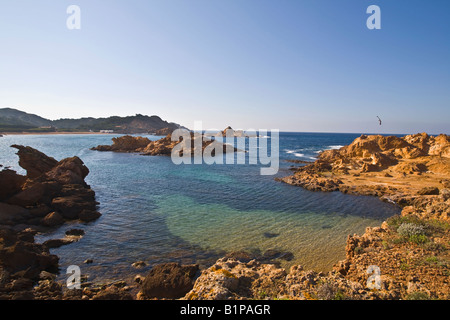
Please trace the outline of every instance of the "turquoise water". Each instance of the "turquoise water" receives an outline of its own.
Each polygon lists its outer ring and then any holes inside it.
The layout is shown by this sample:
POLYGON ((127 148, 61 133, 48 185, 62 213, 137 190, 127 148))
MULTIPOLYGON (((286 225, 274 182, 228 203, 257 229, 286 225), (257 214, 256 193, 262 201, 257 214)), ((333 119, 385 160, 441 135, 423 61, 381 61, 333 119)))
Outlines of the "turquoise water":
MULTIPOLYGON (((288 267, 294 264, 301 264, 308 268, 326 271, 336 262, 345 257, 344 248, 348 234, 363 233, 367 226, 377 226, 386 218, 399 212, 398 208, 371 197, 345 195, 338 192, 328 193, 312 192, 275 181, 273 176, 260 176, 260 165, 174 165, 169 157, 159 156, 153 157, 128 154, 91 151, 91 147, 101 144, 110 144, 113 135, 10 135, 0 138, 0 163, 23 173, 11 144, 20 144, 33 147, 59 160, 74 155, 79 156, 91 171, 86 180, 96 193, 102 217, 95 222, 83 223, 74 222, 37 237, 38 241, 64 236, 64 231, 70 228, 83 228, 87 234, 78 242, 51 251, 60 257, 61 277, 68 265, 79 265, 90 281, 130 278, 139 273, 143 273, 154 264, 165 262, 198 263, 205 267, 227 252, 241 250, 262 254, 269 250, 277 250, 294 254, 292 261, 281 261, 281 266, 288 267), (145 270, 134 270, 130 264, 140 260, 146 261, 149 265, 145 270), (85 259, 93 259, 93 264, 82 264, 85 259)), ((289 159, 313 160, 321 150, 335 148, 349 143, 360 135, 344 134, 280 133, 280 170, 276 176, 288 176, 291 163, 283 161, 289 159)), ((152 140, 160 137, 148 136, 152 140)))

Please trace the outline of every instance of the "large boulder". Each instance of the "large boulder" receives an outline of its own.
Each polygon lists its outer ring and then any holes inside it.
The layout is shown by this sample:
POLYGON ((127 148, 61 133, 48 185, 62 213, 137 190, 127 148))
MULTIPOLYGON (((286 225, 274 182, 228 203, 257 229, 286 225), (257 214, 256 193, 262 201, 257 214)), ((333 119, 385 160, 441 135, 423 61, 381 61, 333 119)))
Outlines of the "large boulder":
POLYGON ((182 297, 193 288, 195 276, 198 270, 198 265, 181 265, 177 263, 167 263, 165 264, 160 264, 153 267, 143 281, 141 291, 146 298, 158 298, 177 299, 182 297))
POLYGON ((61 225, 64 223, 64 220, 62 216, 57 212, 52 212, 48 214, 41 220, 41 222, 44 226, 53 227, 61 225))
POLYGON ((89 173, 89 169, 86 167, 81 159, 75 156, 76 157, 67 158, 62 160, 50 170, 48 171, 46 175, 49 179, 54 180, 62 184, 77 184, 86 185, 84 179, 89 173))
POLYGON ((76 195, 71 196, 59 197, 52 199, 52 207, 59 212, 60 212, 63 218, 71 220, 79 218, 79 214, 84 210, 96 211, 96 203, 91 201, 87 201, 81 197, 76 195))
POLYGON ((17 155, 19 156, 19 165, 27 171, 27 178, 36 178, 45 173, 49 171, 54 167, 55 167, 58 161, 51 157, 49 157, 43 153, 31 147, 27 146, 15 145, 10 146, 17 149, 18 149, 17 155))

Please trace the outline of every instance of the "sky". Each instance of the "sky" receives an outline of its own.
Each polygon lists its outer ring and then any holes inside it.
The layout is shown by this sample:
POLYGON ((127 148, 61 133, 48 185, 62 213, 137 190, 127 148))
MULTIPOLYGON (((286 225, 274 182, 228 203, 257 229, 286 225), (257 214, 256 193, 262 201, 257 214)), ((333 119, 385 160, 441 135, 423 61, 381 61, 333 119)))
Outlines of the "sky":
POLYGON ((277 129, 281 131, 314 132, 407 133, 427 132, 431 134, 450 133, 450 0, 144 0, 57 0, 1 0, 0 8, 0 108, 11 107, 51 119, 68 118, 122 116, 138 114, 157 115, 166 120, 192 128, 195 121, 202 121, 204 129, 223 129, 229 125, 236 129, 277 129), (381 29, 370 30, 365 23, 370 16, 366 11, 371 4, 381 8, 381 29), (68 30, 66 22, 70 15, 66 10, 71 4, 80 7, 80 29, 68 30), (382 119, 381 127, 376 116, 382 119))

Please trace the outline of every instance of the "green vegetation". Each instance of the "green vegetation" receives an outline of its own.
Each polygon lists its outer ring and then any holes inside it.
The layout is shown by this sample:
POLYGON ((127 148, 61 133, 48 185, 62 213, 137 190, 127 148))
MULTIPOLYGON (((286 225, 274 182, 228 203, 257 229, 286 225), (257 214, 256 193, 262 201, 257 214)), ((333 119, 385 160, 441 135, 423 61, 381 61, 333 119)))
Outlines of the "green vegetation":
POLYGON ((396 215, 387 219, 386 221, 388 225, 391 229, 396 231, 400 226, 402 224, 406 223, 410 223, 420 225, 424 228, 427 233, 441 233, 450 230, 450 223, 440 220, 433 219, 425 220, 420 218, 415 215, 405 216, 396 215))
POLYGON ((400 262, 400 269, 404 271, 405 271, 411 268, 411 267, 407 260, 405 259, 401 259, 400 262))
POLYGON ((448 263, 445 259, 432 255, 434 256, 429 256, 424 258, 419 264, 424 265, 439 267, 443 267, 447 268, 448 267, 448 263))
POLYGON ((450 229, 450 224, 443 221, 430 219, 428 220, 421 219, 416 216, 412 215, 410 216, 395 216, 390 218, 386 221, 391 230, 398 233, 399 237, 392 240, 392 244, 412 243, 423 246, 424 249, 435 250, 445 250, 444 246, 430 242, 429 237, 433 235, 438 235, 443 233, 450 229))
POLYGON ((167 122, 156 116, 148 116, 139 114, 125 117, 113 116, 106 118, 90 118, 49 120, 35 115, 26 113, 19 110, 8 108, 2 108, 0 111, 0 132, 50 132, 54 131, 73 132, 93 131, 97 132, 101 130, 113 130, 116 132, 137 133, 142 132, 151 132, 166 128, 175 129, 179 127, 177 124, 167 122))
POLYGON ((401 240, 408 241, 412 243, 418 244, 425 244, 428 240, 425 227, 421 224, 410 222, 405 222, 401 224, 400 225, 396 230, 399 235, 401 240))
POLYGON ((8 132, 12 133, 23 132, 35 133, 50 132, 54 132, 57 130, 56 129, 52 127, 48 128, 43 128, 28 126, 16 126, 10 125, 0 124, 0 132, 8 132))

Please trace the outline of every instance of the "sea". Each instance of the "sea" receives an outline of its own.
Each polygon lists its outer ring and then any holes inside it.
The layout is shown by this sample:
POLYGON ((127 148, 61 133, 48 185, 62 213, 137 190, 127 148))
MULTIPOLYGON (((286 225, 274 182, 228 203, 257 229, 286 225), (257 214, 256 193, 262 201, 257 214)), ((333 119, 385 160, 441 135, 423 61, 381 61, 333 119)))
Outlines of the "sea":
MULTIPOLYGON (((23 174, 27 173, 18 165, 18 157, 11 145, 16 144, 33 147, 58 160, 74 156, 80 157, 90 171, 86 181, 95 192, 102 217, 91 223, 69 222, 60 227, 36 235, 37 242, 64 237, 65 231, 74 228, 84 229, 85 235, 77 242, 50 250, 60 258, 60 279, 66 277, 67 267, 77 265, 90 282, 100 283, 123 279, 131 281, 136 274, 145 274, 153 265, 169 262, 178 262, 184 264, 197 264, 206 268, 228 253, 244 251, 256 257, 271 257, 286 269, 299 264, 305 268, 325 272, 331 270, 336 262, 345 258, 345 246, 348 235, 363 233, 366 227, 380 225, 386 218, 400 213, 400 208, 374 197, 351 195, 335 192, 314 192, 280 182, 274 179, 292 174, 292 166, 303 166, 286 160, 314 161, 322 150, 337 149, 352 142, 359 134, 327 133, 301 133, 279 132, 279 169, 277 175, 261 175, 261 164, 197 164, 174 164, 169 156, 145 156, 137 154, 91 151, 91 147, 112 143, 113 134, 8 135, 0 138, 0 164, 23 174), (135 269, 131 264, 142 260, 148 265, 142 269, 135 269), (85 263, 90 258, 93 263, 85 263)), ((144 135, 153 141, 162 137, 144 135)))

